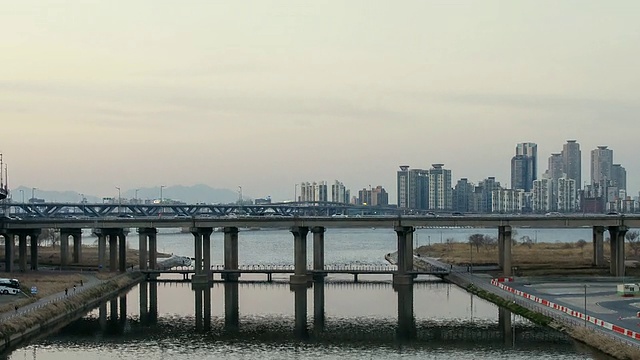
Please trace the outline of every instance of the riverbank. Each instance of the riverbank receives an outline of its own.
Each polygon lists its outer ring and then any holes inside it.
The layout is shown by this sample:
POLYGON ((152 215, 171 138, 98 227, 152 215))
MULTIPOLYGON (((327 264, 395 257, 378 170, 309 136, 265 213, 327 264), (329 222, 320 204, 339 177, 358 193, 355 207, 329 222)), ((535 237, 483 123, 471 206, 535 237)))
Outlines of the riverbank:
POLYGON ((594 328, 589 328, 582 326, 577 326, 575 321, 568 318, 562 314, 552 314, 552 310, 542 311, 536 307, 528 304, 522 299, 514 297, 510 298, 500 294, 500 289, 484 283, 480 279, 476 280, 473 275, 454 272, 446 276, 445 280, 450 282, 481 298, 512 312, 542 326, 546 326, 569 335, 574 339, 599 351, 620 360, 640 360, 640 348, 621 341, 617 341, 610 336, 594 328))
POLYGON ((15 313, 7 313, 1 315, 3 320, 0 324, 0 350, 15 346, 23 342, 56 329, 67 324, 71 321, 82 316, 88 311, 94 308, 104 301, 140 282, 144 277, 139 273, 132 272, 123 274, 104 280, 98 281, 94 283, 84 284, 83 288, 75 291, 71 290, 67 295, 64 291, 39 300, 17 309, 15 313))

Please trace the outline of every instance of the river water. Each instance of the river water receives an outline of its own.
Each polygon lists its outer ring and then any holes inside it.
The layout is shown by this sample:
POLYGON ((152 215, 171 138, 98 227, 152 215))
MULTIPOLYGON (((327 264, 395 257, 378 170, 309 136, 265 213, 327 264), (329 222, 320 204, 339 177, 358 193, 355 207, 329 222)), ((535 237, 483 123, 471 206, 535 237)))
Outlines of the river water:
MULTIPOLYGON (((101 310, 97 309, 58 332, 12 352, 7 359, 73 360, 114 359, 456 359, 606 359, 557 332, 536 326, 454 286, 429 277, 420 277, 411 290, 395 290, 388 275, 360 276, 360 283, 353 283, 351 276, 329 275, 325 284, 304 288, 288 286, 286 275, 276 277, 273 283, 264 282, 265 275, 243 276, 239 285, 216 282, 209 290, 211 319, 210 327, 203 326, 195 295, 201 293, 186 282, 151 283, 137 286, 120 299, 110 302, 101 310)), ((326 264, 383 263, 384 254, 395 251, 396 238, 393 231, 380 229, 328 230, 325 236, 326 264)), ((293 240, 291 234, 284 230, 270 231, 244 231, 239 234, 240 264, 291 264, 293 260, 293 240)), ((193 252, 192 236, 164 230, 158 236, 159 251, 191 256, 193 252)), ((418 246, 437 241, 451 237, 462 242, 477 229, 421 229, 417 231, 418 246)), ((519 230, 519 235, 538 236, 538 241, 576 241, 580 238, 589 239, 591 231, 566 231, 531 230, 531 235, 519 230)), ((214 264, 222 263, 222 234, 214 233, 212 255, 214 264)), ((130 247, 137 248, 137 239, 131 236, 130 247)), ((85 242, 94 241, 86 236, 85 242)))

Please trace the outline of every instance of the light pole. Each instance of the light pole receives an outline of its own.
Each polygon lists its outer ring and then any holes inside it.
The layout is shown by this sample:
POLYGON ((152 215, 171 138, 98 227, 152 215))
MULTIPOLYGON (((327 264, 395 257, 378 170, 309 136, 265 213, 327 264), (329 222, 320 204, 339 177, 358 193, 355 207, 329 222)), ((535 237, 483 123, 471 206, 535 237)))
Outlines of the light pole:
POLYGON ((587 325, 587 284, 584 284, 584 318, 585 328, 587 325))
POLYGON ((37 189, 36 187, 32 187, 31 200, 31 202, 35 203, 35 190, 37 189))
POLYGON ((118 214, 120 214, 121 210, 121 188, 116 186, 115 188, 118 190, 118 214))
POLYGON ((469 267, 470 274, 473 274, 473 243, 470 243, 470 269, 469 267))

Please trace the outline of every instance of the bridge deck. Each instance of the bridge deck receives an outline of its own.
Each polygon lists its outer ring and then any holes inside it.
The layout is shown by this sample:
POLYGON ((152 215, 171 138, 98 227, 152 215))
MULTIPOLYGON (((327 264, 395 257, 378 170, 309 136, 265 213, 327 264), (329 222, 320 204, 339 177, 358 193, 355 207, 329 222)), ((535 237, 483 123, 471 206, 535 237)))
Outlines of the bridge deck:
MULTIPOLYGON (((373 269, 368 270, 364 269, 322 270, 316 270, 311 269, 307 270, 307 274, 349 274, 353 275, 366 274, 386 274, 390 275, 398 272, 395 270, 373 269)), ((272 269, 264 268, 262 269, 241 269, 235 270, 213 269, 208 272, 215 274, 293 274, 296 272, 291 269, 272 269)), ((173 269, 167 270, 139 270, 144 274, 183 274, 181 275, 195 274, 195 269, 189 269, 179 270, 173 269)), ((407 272, 407 274, 416 275, 445 275, 449 273, 449 271, 443 270, 437 271, 413 271, 407 272)))

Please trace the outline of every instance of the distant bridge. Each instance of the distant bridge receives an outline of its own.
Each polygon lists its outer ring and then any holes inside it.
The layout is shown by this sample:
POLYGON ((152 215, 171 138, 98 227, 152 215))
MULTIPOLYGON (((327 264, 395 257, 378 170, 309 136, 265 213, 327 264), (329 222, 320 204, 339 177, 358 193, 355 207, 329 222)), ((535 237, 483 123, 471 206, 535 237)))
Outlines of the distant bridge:
POLYGON ((116 204, 78 203, 57 203, 13 203, 7 204, 10 213, 30 218, 81 217, 99 218, 124 216, 141 217, 204 217, 259 216, 268 216, 272 215, 281 216, 322 216, 345 215, 396 215, 404 213, 406 209, 401 209, 391 206, 364 206, 332 202, 301 202, 279 203, 256 205, 166 204, 116 204))
MULTIPOLYGON (((393 265, 327 265, 321 270, 314 269, 310 267, 307 268, 307 274, 314 276, 321 276, 331 274, 349 274, 354 276, 354 281, 358 282, 358 275, 392 275, 397 272, 397 266, 393 265)), ((272 281, 273 274, 295 274, 295 265, 241 265, 236 269, 225 269, 224 265, 213 265, 209 272, 212 274, 220 274, 223 276, 227 274, 263 274, 267 275, 267 281, 272 281)), ((182 268, 177 268, 161 270, 154 270, 146 269, 140 271, 149 278, 153 275, 172 274, 178 274, 182 275, 184 281, 190 280, 189 276, 196 273, 195 269, 191 267, 186 267, 182 268)), ((406 274, 415 275, 429 275, 441 277, 447 275, 450 271, 448 267, 442 267, 433 266, 419 270, 410 271, 406 274)))

